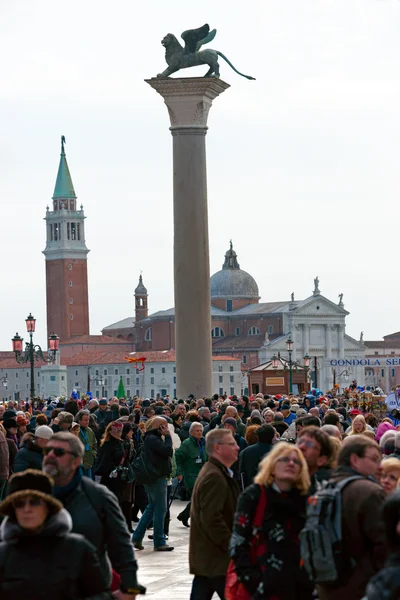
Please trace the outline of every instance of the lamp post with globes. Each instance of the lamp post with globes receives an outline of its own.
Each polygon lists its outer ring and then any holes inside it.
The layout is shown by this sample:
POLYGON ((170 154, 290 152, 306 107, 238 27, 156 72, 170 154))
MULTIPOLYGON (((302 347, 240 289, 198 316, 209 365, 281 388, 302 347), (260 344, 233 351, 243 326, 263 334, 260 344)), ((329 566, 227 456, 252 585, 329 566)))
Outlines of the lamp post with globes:
POLYGON ((22 355, 23 347, 23 339, 17 333, 12 340, 12 348, 15 354, 16 360, 18 364, 30 363, 30 397, 33 402, 35 395, 34 368, 35 360, 41 360, 48 363, 54 362, 56 358, 56 354, 59 349, 59 338, 54 332, 49 336, 48 343, 48 355, 46 359, 41 348, 39 345, 33 343, 33 334, 35 330, 36 319, 30 313, 26 320, 25 319, 27 331, 30 337, 30 341, 26 343, 24 352, 22 355))
MULTIPOLYGON (((311 357, 307 354, 304 355, 303 360, 303 365, 301 365, 297 362, 292 360, 293 342, 289 336, 289 338, 286 343, 289 355, 289 361, 288 359, 289 367, 289 393, 291 394, 293 390, 293 381, 292 374, 293 368, 303 367, 306 372, 308 383, 308 371, 310 367, 310 363, 311 357)), ((279 353, 278 352, 278 357, 275 353, 271 359, 271 364, 273 369, 277 370, 281 361, 279 353)))

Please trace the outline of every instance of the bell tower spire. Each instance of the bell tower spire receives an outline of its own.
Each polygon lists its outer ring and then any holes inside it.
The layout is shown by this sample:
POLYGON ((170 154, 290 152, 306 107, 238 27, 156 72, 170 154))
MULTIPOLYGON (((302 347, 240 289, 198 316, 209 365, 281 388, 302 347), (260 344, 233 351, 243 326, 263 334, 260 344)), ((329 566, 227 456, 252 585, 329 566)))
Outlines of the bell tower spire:
POLYGON ((147 290, 143 283, 142 274, 140 274, 138 286, 136 287, 134 295, 135 297, 135 322, 138 323, 143 319, 148 317, 148 295, 147 290))
POLYGON ((82 204, 80 210, 76 210, 76 196, 65 153, 65 136, 61 136, 61 153, 56 182, 53 195, 53 210, 47 209, 45 218, 46 224, 46 246, 43 252, 46 259, 47 323, 48 333, 57 332, 61 340, 68 339, 75 336, 89 334, 88 287, 87 276, 87 256, 89 252, 85 242, 85 230, 84 225, 85 217, 82 204))

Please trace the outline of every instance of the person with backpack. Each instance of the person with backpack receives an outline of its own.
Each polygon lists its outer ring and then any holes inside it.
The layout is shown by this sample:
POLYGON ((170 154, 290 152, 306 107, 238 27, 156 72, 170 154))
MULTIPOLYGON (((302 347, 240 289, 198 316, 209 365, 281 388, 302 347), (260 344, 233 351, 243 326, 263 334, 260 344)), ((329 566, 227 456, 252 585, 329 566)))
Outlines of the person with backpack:
POLYGON ((362 600, 368 580, 383 567, 386 553, 384 525, 381 515, 386 493, 377 481, 380 469, 381 453, 377 443, 366 436, 352 436, 343 441, 338 460, 338 467, 324 488, 320 489, 310 501, 307 513, 307 520, 301 535, 301 552, 306 567, 317 586, 319 600, 362 600))
POLYGON ((107 488, 82 475, 81 465, 85 449, 79 438, 70 432, 60 432, 53 435, 45 449, 42 470, 52 477, 55 483, 54 496, 63 503, 64 507, 72 517, 72 532, 83 535, 97 550, 103 574, 107 585, 111 583, 111 573, 110 562, 113 569, 121 578, 118 600, 133 600, 137 594, 143 593, 144 588, 137 583, 137 565, 132 544, 125 520, 115 495, 107 488))
POLYGON ((398 600, 400 597, 400 489, 391 495, 386 501, 383 510, 383 517, 385 528, 387 542, 389 550, 389 554, 383 569, 371 579, 367 587, 365 600, 398 600))
POLYGON ((232 561, 228 570, 225 592, 225 600, 234 600, 245 597, 252 600, 311 600, 314 586, 300 561, 299 535, 304 525, 306 516, 307 497, 310 481, 306 462, 301 450, 294 445, 286 442, 279 442, 262 460, 253 484, 244 490, 238 500, 229 552, 232 561))

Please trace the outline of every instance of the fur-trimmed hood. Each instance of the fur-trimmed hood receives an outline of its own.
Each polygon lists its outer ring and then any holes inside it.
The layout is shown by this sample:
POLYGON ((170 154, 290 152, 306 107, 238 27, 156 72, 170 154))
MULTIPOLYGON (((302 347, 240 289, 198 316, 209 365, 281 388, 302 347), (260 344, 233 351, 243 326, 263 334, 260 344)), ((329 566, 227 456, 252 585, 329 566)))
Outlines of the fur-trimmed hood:
MULTIPOLYGON (((72 520, 70 515, 67 510, 63 509, 51 516, 46 522, 44 526, 37 535, 44 537, 58 536, 62 537, 71 532, 72 528, 72 520)), ((9 541, 18 539, 24 536, 31 535, 19 526, 17 522, 9 517, 6 517, 3 521, 0 527, 0 541, 9 541)))

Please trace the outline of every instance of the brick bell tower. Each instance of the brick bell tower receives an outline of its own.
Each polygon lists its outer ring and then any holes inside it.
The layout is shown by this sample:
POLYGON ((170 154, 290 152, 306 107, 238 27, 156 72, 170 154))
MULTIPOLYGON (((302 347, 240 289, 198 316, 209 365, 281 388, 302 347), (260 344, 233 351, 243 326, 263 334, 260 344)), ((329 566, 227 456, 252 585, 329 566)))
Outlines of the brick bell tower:
POLYGON ((78 211, 76 205, 76 197, 65 154, 65 137, 61 136, 61 155, 53 198, 53 206, 51 211, 47 205, 46 218, 46 247, 43 251, 46 261, 47 330, 49 335, 53 332, 57 333, 62 341, 77 336, 89 334, 88 280, 87 275, 87 256, 89 251, 85 244, 84 217, 83 205, 78 211))

